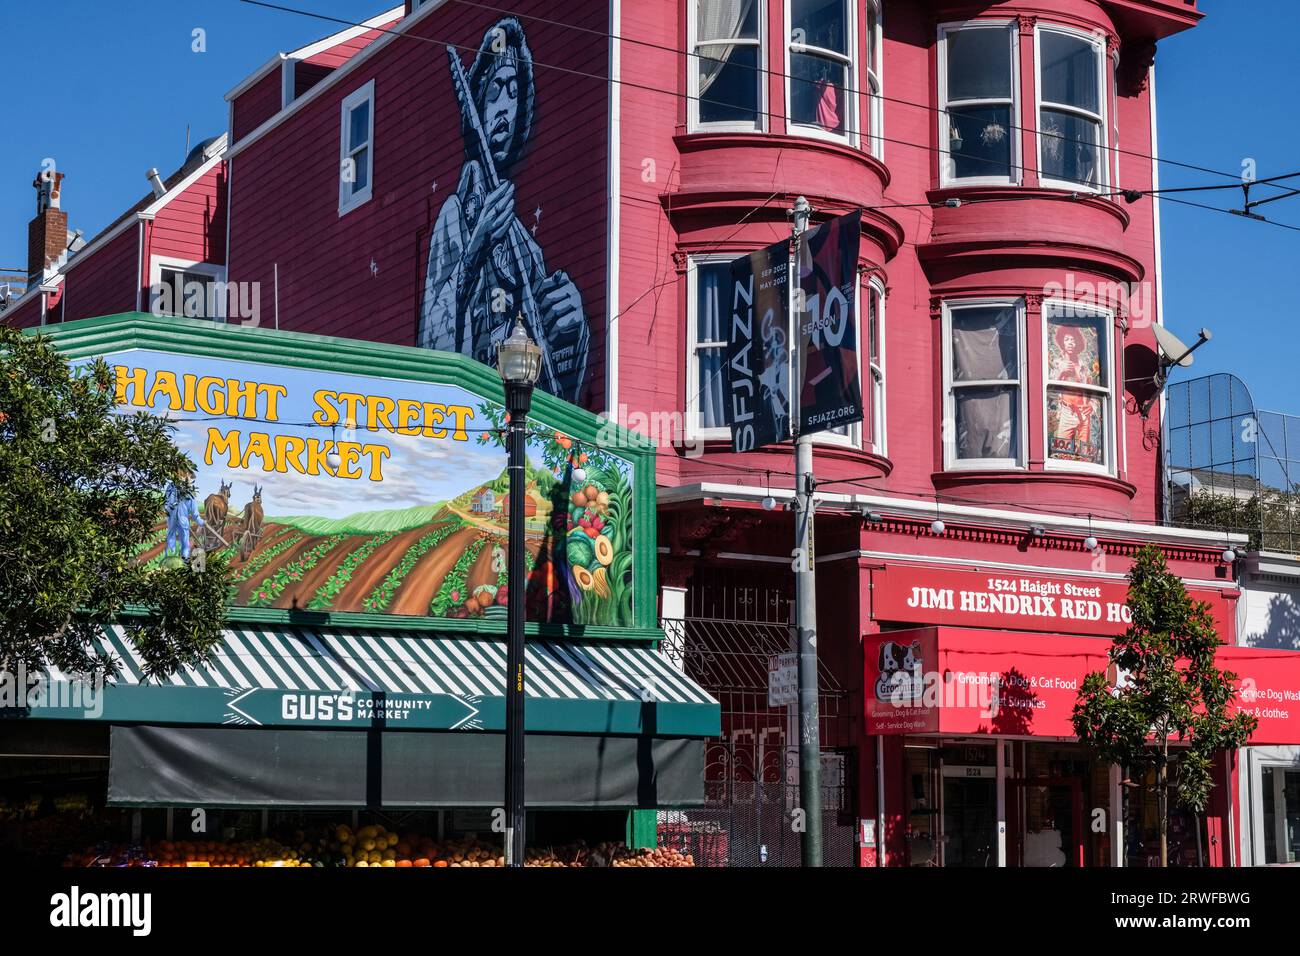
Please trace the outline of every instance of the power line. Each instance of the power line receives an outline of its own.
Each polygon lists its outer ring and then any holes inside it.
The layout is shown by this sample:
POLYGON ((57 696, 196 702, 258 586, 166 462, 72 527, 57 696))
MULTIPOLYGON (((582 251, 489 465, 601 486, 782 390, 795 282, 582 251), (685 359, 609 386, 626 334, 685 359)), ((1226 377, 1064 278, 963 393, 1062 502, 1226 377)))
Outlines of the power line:
MULTIPOLYGON (((622 79, 617 79, 555 64, 545 63, 534 59, 531 64, 537 68, 547 69, 608 84, 614 83, 637 90, 715 105, 728 106, 735 105, 724 101, 710 99, 622 79)), ((402 31, 379 27, 366 27, 377 32, 383 33, 458 50, 493 56, 506 56, 507 54, 481 50, 478 46, 455 43, 435 38, 418 36, 402 31)), ((240 2, 355 27, 364 27, 364 23, 271 3, 266 0, 240 0, 240 2)), ((951 152, 940 147, 921 144, 850 128, 845 125, 844 133, 877 140, 941 155, 952 155, 951 152)), ((974 162, 1038 174, 1039 169, 1022 164, 962 154, 963 161, 974 162)), ((1217 170, 1179 163, 1189 168, 1225 177, 1238 178, 1217 170)), ((766 117, 779 117, 784 118, 784 114, 769 110, 756 109, 757 114, 766 117)), ((1141 153, 1132 155, 1154 160, 1160 158, 1141 153)), ((599 31, 594 31, 605 37, 612 38, 610 34, 599 31)), ((1286 225, 1268 220, 1260 220, 1275 225, 1286 225)), ((664 48, 679 54, 683 52, 672 48, 664 48)), ((1097 144, 1090 144, 1098 148, 1111 149, 1097 144)), ((559 24, 563 26, 575 26, 570 24, 559 24)), ((1285 227, 1300 230, 1300 227, 1285 227)), ((926 106, 925 109, 938 109, 926 106)), ((1079 185, 1086 188, 1086 184, 1079 185)))
MULTIPOLYGON (((509 14, 517 18, 570 29, 685 57, 699 55, 682 49, 641 39, 627 37, 580 25, 515 11, 471 0, 453 0, 458 3, 497 13, 509 14)), ((1164 157, 1109 145, 1103 146, 1094 142, 1051 133, 1041 133, 1061 142, 1088 146, 1121 155, 1150 160, 1240 181, 1240 175, 1221 171, 1164 157)), ((935 113, 970 118, 974 115, 886 95, 879 92, 846 86, 843 90, 856 96, 866 96, 935 113)), ((800 80, 791 74, 761 66, 734 63, 737 68, 784 79, 800 80)), ((1036 127, 1009 124, 1009 128, 1022 132, 1040 133, 1036 127)), ((1268 184, 1271 180, 1256 180, 1257 184, 1268 184)))

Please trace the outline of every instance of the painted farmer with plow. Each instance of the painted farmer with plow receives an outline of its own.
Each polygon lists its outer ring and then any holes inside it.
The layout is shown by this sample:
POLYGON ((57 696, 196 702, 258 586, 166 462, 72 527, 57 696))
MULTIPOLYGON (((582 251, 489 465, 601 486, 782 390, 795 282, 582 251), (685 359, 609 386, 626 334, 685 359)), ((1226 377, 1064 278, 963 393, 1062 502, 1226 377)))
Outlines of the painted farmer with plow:
POLYGON ((540 387, 569 401, 579 401, 587 363, 588 327, 579 290, 564 271, 548 273, 541 249, 515 213, 511 168, 518 162, 532 130, 535 93, 532 59, 520 21, 505 16, 488 29, 467 74, 454 47, 448 47, 453 87, 459 100, 466 154, 457 189, 442 205, 431 239, 418 338, 421 347, 467 354, 488 365, 495 364, 497 344, 505 338, 518 314, 544 354, 540 387))
POLYGON ((177 469, 173 480, 168 481, 164 488, 164 504, 167 520, 165 555, 178 555, 188 562, 191 553, 190 534, 190 523, 194 522, 200 528, 206 527, 196 508, 193 496, 187 489, 193 478, 193 470, 186 466, 182 466, 177 469))

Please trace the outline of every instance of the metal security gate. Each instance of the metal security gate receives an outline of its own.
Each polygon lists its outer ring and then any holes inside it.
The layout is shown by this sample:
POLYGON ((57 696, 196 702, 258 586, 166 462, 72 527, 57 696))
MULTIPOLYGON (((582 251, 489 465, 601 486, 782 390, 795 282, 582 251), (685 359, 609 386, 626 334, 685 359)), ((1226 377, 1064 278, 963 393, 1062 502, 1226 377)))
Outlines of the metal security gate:
MULTIPOLYGON (((659 813, 659 843, 691 854, 698 866, 799 866, 802 818, 798 772, 797 717, 794 708, 770 708, 767 703, 768 657, 793 649, 788 622, 689 617, 662 621, 667 638, 663 650, 675 663, 721 702, 722 735, 705 747, 705 807, 659 813)), ((856 806, 853 722, 847 694, 823 664, 819 668, 822 758, 823 856, 825 866, 847 867, 856 865, 856 806)), ((770 600, 759 599, 757 607, 776 607, 770 600)))

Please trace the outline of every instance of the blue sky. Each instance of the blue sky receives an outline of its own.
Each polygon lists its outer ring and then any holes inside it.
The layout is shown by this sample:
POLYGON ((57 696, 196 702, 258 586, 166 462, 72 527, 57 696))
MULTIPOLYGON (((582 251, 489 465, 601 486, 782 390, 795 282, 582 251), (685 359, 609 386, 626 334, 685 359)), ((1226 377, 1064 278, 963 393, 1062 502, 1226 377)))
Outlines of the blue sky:
MULTIPOLYGON (((144 170, 155 165, 166 175, 184 160, 187 123, 192 143, 223 131, 228 120, 223 94, 277 51, 301 46, 342 26, 230 0, 46 0, 35 13, 9 18, 0 75, 8 108, 0 160, 0 269, 26 270, 26 225, 35 208, 31 181, 46 156, 67 174, 63 197, 73 225, 91 236, 147 192, 144 170), (191 51, 195 28, 205 30, 206 52, 191 51), (57 79, 49 71, 54 53, 61 55, 57 79)), ((1261 178, 1300 170, 1300 125, 1294 121, 1294 37, 1300 26, 1300 5, 1292 0, 1200 0, 1207 17, 1200 26, 1161 45, 1157 58, 1160 147, 1164 157, 1234 174, 1252 157, 1261 178)), ((1300 233, 1167 202, 1163 205, 1165 322, 1188 342, 1203 325, 1215 334, 1183 376, 1230 370, 1245 380, 1260 407, 1300 413, 1292 354, 1299 339, 1290 325, 1300 314, 1284 283, 1300 256, 1300 233)), ((355 21, 397 4, 397 0, 285 0, 285 4, 355 21)), ((1228 181, 1166 164, 1162 166, 1163 186, 1203 185, 1228 181)), ((1269 217, 1300 226, 1300 196, 1261 209, 1269 217)), ((1226 207, 1241 200, 1239 191, 1179 197, 1226 207)))

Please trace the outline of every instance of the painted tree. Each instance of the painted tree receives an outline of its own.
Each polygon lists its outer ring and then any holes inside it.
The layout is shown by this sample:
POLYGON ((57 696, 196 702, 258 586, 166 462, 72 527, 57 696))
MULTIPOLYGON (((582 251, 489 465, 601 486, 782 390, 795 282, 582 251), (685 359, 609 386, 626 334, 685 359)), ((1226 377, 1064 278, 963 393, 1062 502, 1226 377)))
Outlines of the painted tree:
POLYGON ((1205 808, 1213 784, 1211 771, 1215 754, 1243 746, 1257 725, 1256 717, 1240 712, 1229 714, 1236 697, 1236 674, 1216 668, 1215 657, 1220 641, 1208 603, 1192 601, 1180 579, 1168 570, 1162 551, 1150 545, 1141 548, 1129 573, 1128 604, 1133 621, 1125 633, 1114 640, 1109 655, 1111 673, 1092 672, 1084 679, 1072 714, 1075 733, 1100 759, 1140 773, 1155 770, 1158 807, 1161 867, 1168 865, 1168 826, 1171 743, 1180 744, 1173 783, 1180 804, 1198 813, 1205 808))
POLYGON ((157 538, 157 527, 164 519, 164 489, 171 480, 185 497, 192 494, 193 465, 172 441, 172 424, 146 413, 116 414, 113 371, 101 360, 74 367, 47 339, 0 327, 0 671, 38 673, 51 664, 68 673, 109 676, 115 667, 91 641, 104 625, 121 624, 136 645, 148 673, 166 676, 185 663, 195 664, 219 638, 228 590, 225 559, 193 550, 189 561, 171 560, 161 568, 146 568, 135 557, 157 538))

